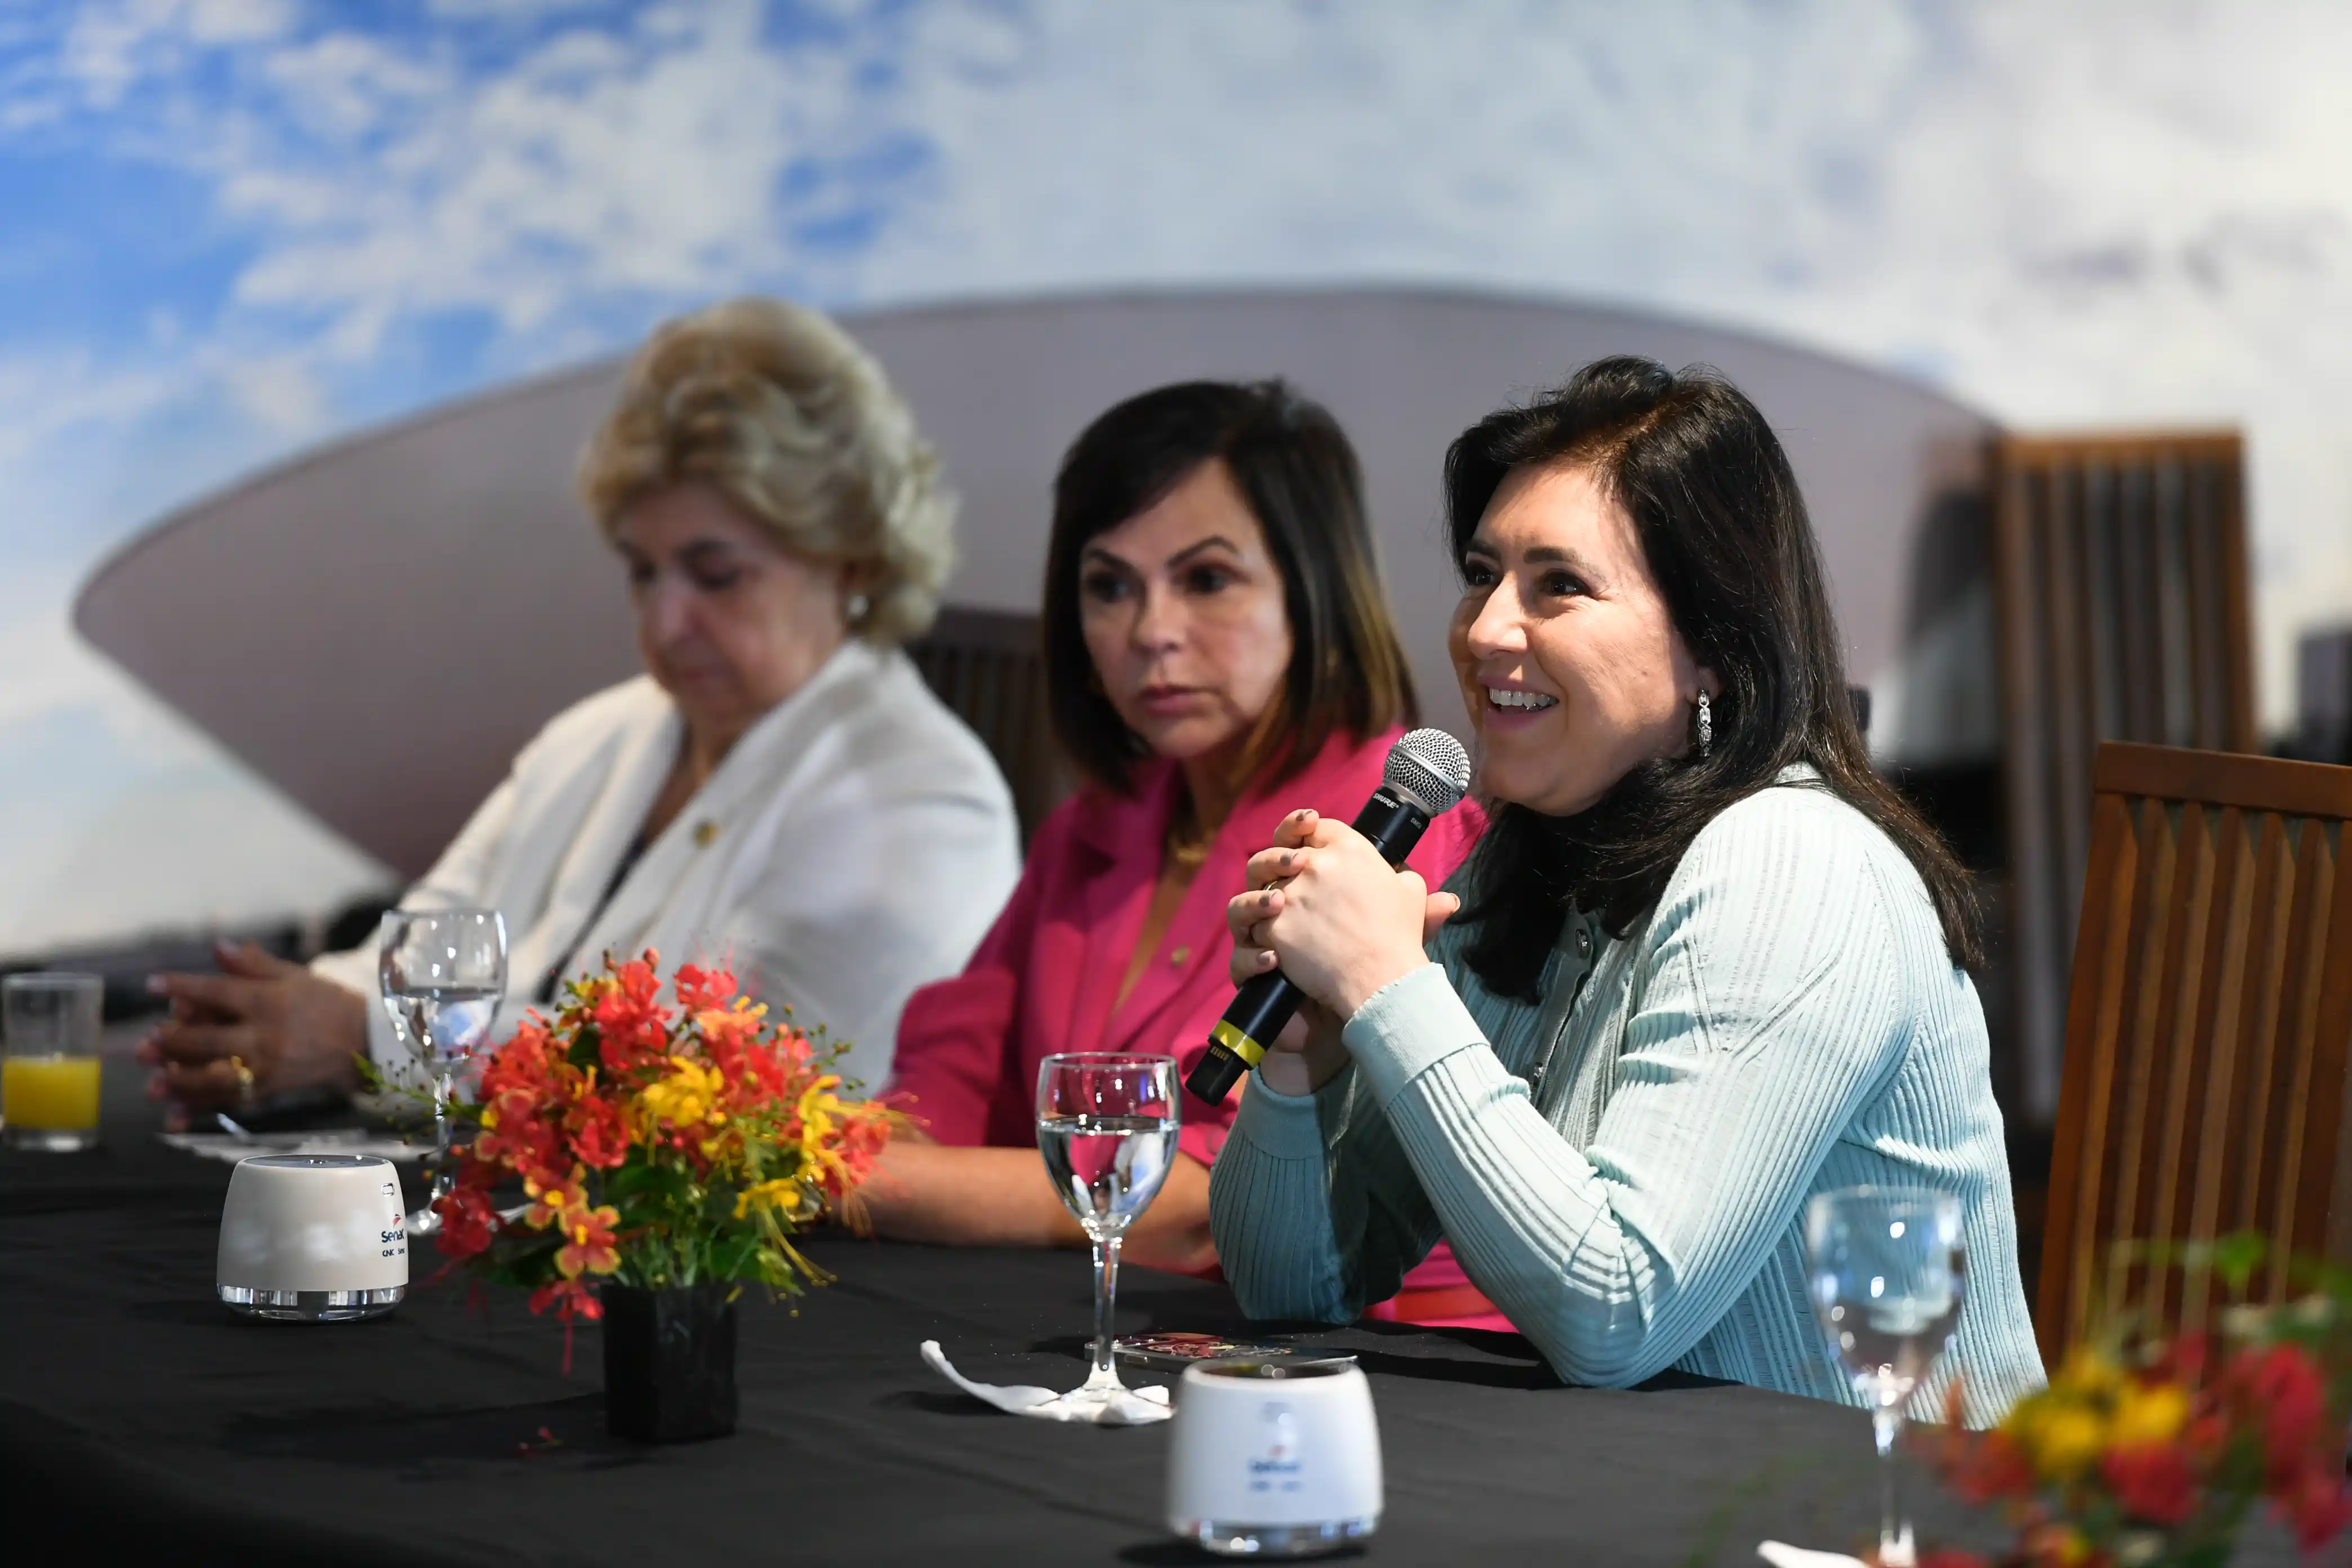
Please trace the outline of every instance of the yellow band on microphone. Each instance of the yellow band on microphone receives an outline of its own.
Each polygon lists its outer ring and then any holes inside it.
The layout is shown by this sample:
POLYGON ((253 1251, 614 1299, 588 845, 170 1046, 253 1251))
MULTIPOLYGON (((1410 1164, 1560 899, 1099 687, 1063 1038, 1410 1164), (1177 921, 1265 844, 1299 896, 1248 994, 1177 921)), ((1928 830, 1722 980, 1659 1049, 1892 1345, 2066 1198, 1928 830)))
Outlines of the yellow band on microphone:
POLYGON ((1220 1019, 1212 1030, 1212 1040, 1227 1049, 1251 1068, 1257 1067, 1265 1054, 1267 1048, 1226 1020, 1220 1019))

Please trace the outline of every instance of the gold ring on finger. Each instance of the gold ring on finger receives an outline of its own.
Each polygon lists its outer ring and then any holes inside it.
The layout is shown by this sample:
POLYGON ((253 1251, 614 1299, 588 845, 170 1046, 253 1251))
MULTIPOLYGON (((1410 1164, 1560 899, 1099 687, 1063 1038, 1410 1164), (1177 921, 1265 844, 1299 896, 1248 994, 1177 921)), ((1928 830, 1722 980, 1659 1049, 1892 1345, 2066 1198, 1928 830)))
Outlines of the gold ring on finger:
POLYGON ((233 1054, 227 1058, 227 1062, 237 1080, 239 1103, 250 1103, 254 1097, 256 1087, 256 1075, 251 1068, 240 1056, 233 1054))

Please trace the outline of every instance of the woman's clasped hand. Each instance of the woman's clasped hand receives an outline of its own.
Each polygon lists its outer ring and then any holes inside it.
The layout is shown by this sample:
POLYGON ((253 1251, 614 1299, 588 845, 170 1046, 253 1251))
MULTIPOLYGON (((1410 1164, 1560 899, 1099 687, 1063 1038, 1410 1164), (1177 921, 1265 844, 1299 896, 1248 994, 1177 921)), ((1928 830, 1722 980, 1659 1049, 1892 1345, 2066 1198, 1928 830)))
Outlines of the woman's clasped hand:
POLYGON ((1336 1027, 1385 986, 1431 962, 1424 945, 1461 906, 1457 894, 1430 891, 1418 871, 1391 867, 1364 837, 1346 823, 1303 807, 1282 819, 1272 847, 1253 856, 1245 868, 1249 891, 1230 901, 1226 919, 1234 942, 1229 970, 1236 986, 1277 967, 1311 999, 1275 1043, 1259 1073, 1279 1092, 1300 1093, 1321 1086, 1345 1064, 1336 1027))

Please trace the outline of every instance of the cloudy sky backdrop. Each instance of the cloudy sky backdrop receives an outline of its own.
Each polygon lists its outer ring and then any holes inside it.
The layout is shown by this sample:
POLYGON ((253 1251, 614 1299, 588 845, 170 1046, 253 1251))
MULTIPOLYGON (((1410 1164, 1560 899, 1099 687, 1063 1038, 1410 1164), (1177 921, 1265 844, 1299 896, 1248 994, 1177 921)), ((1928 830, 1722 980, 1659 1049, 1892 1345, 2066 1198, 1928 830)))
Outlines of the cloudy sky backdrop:
POLYGON ((2236 422, 2251 433, 2264 710, 2278 727, 2292 710, 2291 637, 2352 608, 2352 9, 2283 2, 2011 5, 1300 3, 1259 0, 618 5, 546 0, 413 0, 365 8, 315 0, 37 0, 0 7, 0 954, 127 930, 310 910, 377 880, 379 870, 299 818, 72 639, 65 609, 95 560, 163 509, 325 437, 534 370, 623 348, 662 315, 730 291, 770 289, 835 307, 1117 286, 1401 281, 1482 286, 1634 305, 1727 323, 1916 375, 2019 426, 2236 422))

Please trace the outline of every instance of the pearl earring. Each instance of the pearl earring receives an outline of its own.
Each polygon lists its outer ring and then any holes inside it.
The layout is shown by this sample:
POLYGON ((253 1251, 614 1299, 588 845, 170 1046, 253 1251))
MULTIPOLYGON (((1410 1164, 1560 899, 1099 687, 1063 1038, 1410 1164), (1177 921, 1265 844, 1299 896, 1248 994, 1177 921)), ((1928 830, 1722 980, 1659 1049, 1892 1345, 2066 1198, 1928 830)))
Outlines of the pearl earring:
POLYGON ((860 624, 866 618, 871 607, 869 597, 863 593, 852 593, 846 599, 845 608, 846 619, 854 626, 860 624))
POLYGON ((1696 707, 1696 730, 1698 751, 1703 759, 1710 754, 1713 734, 1710 697, 1703 690, 1698 694, 1696 707))

